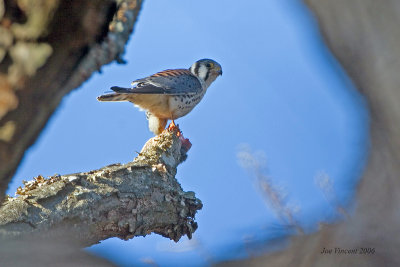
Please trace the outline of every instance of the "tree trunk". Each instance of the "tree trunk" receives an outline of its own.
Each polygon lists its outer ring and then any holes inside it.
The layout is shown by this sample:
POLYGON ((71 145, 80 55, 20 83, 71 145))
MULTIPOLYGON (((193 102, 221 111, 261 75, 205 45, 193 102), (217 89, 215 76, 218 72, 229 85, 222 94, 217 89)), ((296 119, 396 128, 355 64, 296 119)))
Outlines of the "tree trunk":
POLYGON ((26 149, 34 142, 65 94, 76 88, 91 76, 94 71, 100 70, 101 66, 114 60, 122 62, 121 56, 124 52, 124 47, 131 33, 141 6, 141 0, 39 0, 31 1, 9 0, 0 0, 0 203, 3 198, 8 185, 26 149))
POLYGON ((396 0, 304 0, 316 15, 323 35, 329 47, 353 80, 356 86, 367 99, 370 113, 370 131, 371 143, 369 159, 363 176, 358 187, 356 209, 351 218, 335 225, 324 226, 315 234, 293 238, 289 247, 283 251, 243 261, 221 264, 228 266, 400 266, 400 257, 398 251, 400 240, 398 236, 400 232, 400 156, 400 74, 400 2, 396 0), (374 254, 340 255, 335 253, 335 248, 356 249, 359 254, 362 248, 371 248, 375 250, 374 254), (320 253, 323 248, 333 249, 332 255, 324 255, 320 253))

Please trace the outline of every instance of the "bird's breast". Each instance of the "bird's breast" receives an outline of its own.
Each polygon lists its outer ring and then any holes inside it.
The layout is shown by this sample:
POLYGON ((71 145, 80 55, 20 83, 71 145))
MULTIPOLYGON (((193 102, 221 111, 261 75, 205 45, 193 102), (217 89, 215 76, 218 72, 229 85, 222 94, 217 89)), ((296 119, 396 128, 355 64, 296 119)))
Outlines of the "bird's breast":
POLYGON ((169 107, 171 111, 171 119, 176 119, 186 115, 187 114, 200 102, 203 97, 205 92, 202 92, 198 94, 190 94, 182 95, 170 96, 169 103, 169 107))

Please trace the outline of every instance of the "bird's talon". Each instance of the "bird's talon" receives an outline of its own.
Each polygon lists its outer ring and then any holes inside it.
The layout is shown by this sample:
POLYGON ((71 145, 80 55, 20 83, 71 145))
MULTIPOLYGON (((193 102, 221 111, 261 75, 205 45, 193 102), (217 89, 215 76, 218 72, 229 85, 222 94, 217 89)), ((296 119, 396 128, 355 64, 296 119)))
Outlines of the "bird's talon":
POLYGON ((179 125, 176 125, 173 120, 172 120, 167 129, 170 131, 176 132, 177 136, 180 136, 182 134, 180 128, 179 130, 179 125))

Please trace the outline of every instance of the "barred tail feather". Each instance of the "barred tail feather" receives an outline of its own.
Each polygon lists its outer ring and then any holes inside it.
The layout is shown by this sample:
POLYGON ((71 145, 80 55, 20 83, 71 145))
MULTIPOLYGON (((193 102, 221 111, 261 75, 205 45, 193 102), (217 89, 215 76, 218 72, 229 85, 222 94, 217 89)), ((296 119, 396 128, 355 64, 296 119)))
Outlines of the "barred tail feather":
POLYGON ((102 95, 98 97, 97 98, 98 101, 128 101, 133 97, 127 95, 130 94, 132 90, 130 88, 126 88, 115 86, 111 87, 111 89, 116 93, 113 93, 102 95))
POLYGON ((108 94, 102 95, 98 97, 97 98, 98 101, 128 101, 128 96, 126 94, 112 93, 113 94, 108 94))

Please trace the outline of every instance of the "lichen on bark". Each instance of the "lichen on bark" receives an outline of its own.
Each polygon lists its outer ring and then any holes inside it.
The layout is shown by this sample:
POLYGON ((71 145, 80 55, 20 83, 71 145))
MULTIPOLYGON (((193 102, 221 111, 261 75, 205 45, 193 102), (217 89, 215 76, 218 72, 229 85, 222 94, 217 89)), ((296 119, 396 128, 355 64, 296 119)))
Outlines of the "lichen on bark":
POLYGON ((178 165, 186 158, 186 152, 176 131, 166 130, 160 135, 149 140, 134 161, 126 164, 114 164, 94 171, 64 175, 57 175, 47 178, 40 176, 28 182, 24 182, 24 187, 19 188, 15 198, 8 197, 0 208, 0 237, 8 239, 18 238, 28 235, 38 235, 42 238, 68 234, 69 238, 73 237, 82 246, 87 246, 111 237, 117 237, 126 240, 136 236, 144 236, 153 232, 169 238, 177 242, 182 236, 187 235, 190 239, 197 228, 197 224, 194 220, 196 212, 202 208, 202 203, 193 192, 184 192, 175 177, 178 165))

